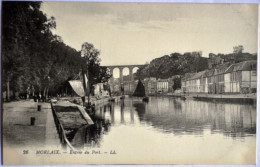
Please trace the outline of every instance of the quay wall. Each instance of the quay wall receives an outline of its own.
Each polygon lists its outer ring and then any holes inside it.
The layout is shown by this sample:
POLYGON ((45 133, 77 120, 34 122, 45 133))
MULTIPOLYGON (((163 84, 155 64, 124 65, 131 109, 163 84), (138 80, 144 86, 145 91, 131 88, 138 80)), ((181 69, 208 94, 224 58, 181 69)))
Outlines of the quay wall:
POLYGON ((212 94, 200 93, 196 93, 184 94, 179 93, 177 94, 165 94, 165 96, 174 97, 187 97, 194 98, 200 100, 205 100, 216 99, 221 100, 219 99, 225 100, 229 100, 233 101, 240 100, 247 100, 252 101, 252 100, 256 101, 257 97, 257 95, 256 93, 250 94, 212 94))

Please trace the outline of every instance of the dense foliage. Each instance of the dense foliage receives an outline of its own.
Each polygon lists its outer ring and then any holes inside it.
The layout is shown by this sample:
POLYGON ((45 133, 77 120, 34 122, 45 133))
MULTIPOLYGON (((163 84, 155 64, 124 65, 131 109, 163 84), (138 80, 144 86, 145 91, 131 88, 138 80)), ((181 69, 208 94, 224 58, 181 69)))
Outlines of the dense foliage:
MULTIPOLYGON (((81 71, 82 67, 86 66, 79 52, 63 43, 62 39, 59 36, 52 34, 51 30, 57 27, 54 17, 49 18, 40 10, 41 2, 31 2, 3 2, 2 9, 2 63, 3 67, 2 78, 2 91, 6 91, 7 87, 14 92, 20 92, 35 93, 40 92, 45 95, 48 91, 52 93, 59 93, 69 79, 74 79, 81 71)), ((94 60, 90 60, 90 64, 89 68, 93 83, 104 82, 109 78, 106 68, 100 66, 100 60, 96 59, 94 60)))
POLYGON ((173 79, 173 83, 174 83, 172 87, 173 91, 174 91, 181 88, 181 78, 179 77, 177 77, 173 79))
POLYGON ((136 75, 136 79, 150 77, 154 77, 164 79, 169 78, 175 75, 179 75, 182 76, 186 73, 193 73, 205 70, 210 68, 214 68, 215 66, 220 64, 224 62, 236 63, 249 60, 257 60, 257 54, 243 53, 244 46, 240 45, 234 47, 234 52, 229 54, 225 54, 217 53, 219 54, 210 53, 209 58, 201 57, 201 52, 189 52, 182 54, 178 53, 174 53, 157 58, 152 60, 150 64, 144 66, 138 70, 136 75))
POLYGON ((137 78, 141 78, 142 79, 146 77, 153 77, 165 79, 175 75, 184 75, 185 73, 192 72, 196 72, 204 70, 208 68, 208 63, 207 58, 201 57, 201 54, 198 52, 188 52, 184 54, 183 55, 179 53, 175 53, 168 55, 163 56, 152 60, 149 65, 145 66, 137 71, 137 78))
POLYGON ((245 53, 240 52, 236 53, 225 54, 217 53, 219 54, 210 53, 209 56, 212 57, 218 57, 224 60, 224 62, 231 62, 236 63, 249 60, 257 60, 257 54, 245 53))

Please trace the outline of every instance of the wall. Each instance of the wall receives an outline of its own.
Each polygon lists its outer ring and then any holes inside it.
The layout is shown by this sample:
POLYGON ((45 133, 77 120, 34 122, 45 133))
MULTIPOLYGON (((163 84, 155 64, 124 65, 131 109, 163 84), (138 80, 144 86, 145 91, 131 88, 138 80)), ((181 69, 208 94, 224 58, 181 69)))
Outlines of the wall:
POLYGON ((251 71, 242 71, 242 81, 245 82, 249 82, 251 79, 251 71))
POLYGON ((255 71, 251 71, 251 87, 253 88, 257 88, 257 72, 255 71))
POLYGON ((168 82, 166 81, 157 81, 157 92, 168 92, 168 82))
POLYGON ((230 81, 231 83, 230 79, 231 75, 230 77, 230 73, 226 73, 225 75, 224 73, 224 81, 225 89, 225 93, 230 93, 231 91, 231 85, 230 81))
POLYGON ((234 93, 239 93, 240 92, 240 88, 239 90, 240 86, 239 82, 231 82, 231 92, 234 93))
POLYGON ((248 88, 257 88, 257 75, 256 71, 242 71, 242 80, 241 87, 243 88, 247 87, 248 88))
POLYGON ((203 92, 208 93, 208 78, 206 76, 205 81, 205 86, 204 84, 205 91, 203 92))
POLYGON ((198 79, 196 79, 195 91, 196 93, 200 92, 200 78, 198 79))

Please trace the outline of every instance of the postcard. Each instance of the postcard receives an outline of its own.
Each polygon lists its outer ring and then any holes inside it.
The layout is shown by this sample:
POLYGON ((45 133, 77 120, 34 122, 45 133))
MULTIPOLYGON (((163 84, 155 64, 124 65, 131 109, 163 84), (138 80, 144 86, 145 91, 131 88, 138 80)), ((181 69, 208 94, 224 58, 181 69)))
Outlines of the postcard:
POLYGON ((3 1, 2 7, 2 165, 76 165, 99 164, 171 164, 212 165, 256 165, 257 87, 258 25, 258 4, 210 4, 97 2, 11 1, 3 1))

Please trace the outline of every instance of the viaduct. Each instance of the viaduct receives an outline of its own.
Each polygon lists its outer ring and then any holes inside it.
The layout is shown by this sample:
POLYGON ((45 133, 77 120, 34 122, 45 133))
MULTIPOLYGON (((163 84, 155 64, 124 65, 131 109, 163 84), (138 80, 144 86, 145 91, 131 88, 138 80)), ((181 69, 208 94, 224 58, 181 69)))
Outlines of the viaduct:
POLYGON ((112 93, 113 92, 119 92, 120 90, 121 85, 123 85, 126 94, 132 94, 135 89, 136 85, 136 83, 134 79, 134 76, 133 69, 137 67, 138 68, 140 68, 144 66, 145 65, 113 65, 109 66, 105 66, 109 69, 110 73, 112 76, 109 80, 110 85, 112 93), (124 80, 123 73, 124 68, 129 69, 129 78, 126 80, 124 80), (116 80, 113 73, 114 69, 119 69, 119 78, 117 79, 116 80))

